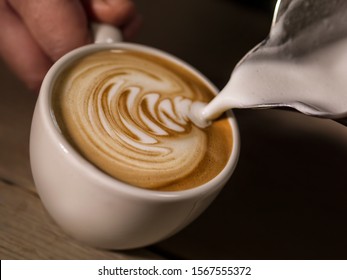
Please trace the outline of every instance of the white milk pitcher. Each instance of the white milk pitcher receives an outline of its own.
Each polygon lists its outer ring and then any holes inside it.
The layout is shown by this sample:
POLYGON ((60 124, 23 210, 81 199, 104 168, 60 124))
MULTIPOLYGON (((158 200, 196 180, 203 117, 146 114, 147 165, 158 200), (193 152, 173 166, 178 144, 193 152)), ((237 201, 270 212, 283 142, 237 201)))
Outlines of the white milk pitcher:
POLYGON ((246 55, 235 68, 228 83, 211 103, 202 110, 202 119, 211 120, 217 117, 223 112, 232 108, 262 108, 285 107, 293 108, 302 113, 314 116, 334 119, 342 123, 347 116, 347 1, 343 0, 278 0, 269 36, 246 55))

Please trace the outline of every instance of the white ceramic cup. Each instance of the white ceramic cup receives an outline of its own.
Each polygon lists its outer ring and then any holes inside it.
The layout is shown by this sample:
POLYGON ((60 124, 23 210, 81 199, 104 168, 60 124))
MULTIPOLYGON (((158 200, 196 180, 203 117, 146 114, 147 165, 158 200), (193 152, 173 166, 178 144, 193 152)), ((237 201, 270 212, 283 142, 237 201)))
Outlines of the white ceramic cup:
POLYGON ((199 72, 180 60, 166 53, 149 47, 133 44, 118 42, 119 36, 116 30, 107 26, 103 26, 96 31, 96 43, 79 48, 67 54, 55 63, 45 77, 40 92, 33 117, 30 140, 30 157, 33 176, 40 197, 48 212, 59 225, 70 235, 76 239, 95 247, 114 249, 128 249, 140 247, 155 243, 170 236, 183 228, 203 212, 214 199, 229 179, 237 163, 240 145, 239 134, 237 124, 232 112, 228 112, 228 117, 232 130, 233 145, 231 155, 225 167, 218 176, 201 186, 189 190, 167 192, 142 189, 125 183, 109 176, 101 171, 81 156, 66 140, 57 127, 52 116, 51 102, 52 88, 56 79, 71 62, 92 52, 108 49, 124 48, 158 55, 164 59, 173 61, 194 72, 204 80, 216 94, 218 90, 199 72))

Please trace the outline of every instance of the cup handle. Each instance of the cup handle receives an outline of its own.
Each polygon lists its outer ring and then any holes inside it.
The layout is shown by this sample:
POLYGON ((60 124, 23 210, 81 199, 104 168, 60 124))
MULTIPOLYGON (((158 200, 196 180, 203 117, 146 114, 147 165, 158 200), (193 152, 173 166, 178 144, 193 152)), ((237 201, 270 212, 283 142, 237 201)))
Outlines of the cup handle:
POLYGON ((122 34, 120 30, 114 26, 108 24, 98 23, 92 23, 91 26, 92 31, 94 39, 94 43, 111 43, 122 42, 123 38, 122 34))

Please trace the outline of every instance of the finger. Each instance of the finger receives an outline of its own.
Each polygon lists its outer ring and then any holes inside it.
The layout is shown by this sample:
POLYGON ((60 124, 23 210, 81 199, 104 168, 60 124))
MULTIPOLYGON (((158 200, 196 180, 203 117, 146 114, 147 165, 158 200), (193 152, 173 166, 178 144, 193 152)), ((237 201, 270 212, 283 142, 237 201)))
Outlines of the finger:
POLYGON ((93 20, 110 24, 114 25, 120 28, 123 32, 125 39, 132 37, 136 33, 140 26, 142 21, 138 13, 134 4, 131 0, 84 0, 83 2, 88 13, 88 14, 93 20))
POLYGON ((130 0, 84 0, 85 7, 94 20, 111 24, 118 26, 125 24, 129 19, 133 17, 136 11, 134 3, 130 0))
POLYGON ((18 13, 27 26, 32 35, 47 55, 54 61, 61 57, 61 56, 77 47, 84 45, 90 41, 87 18, 83 7, 80 1, 76 0, 32 0, 28 1, 18 0, 8 0, 10 4, 18 13))
POLYGON ((48 70, 52 63, 51 61, 40 48, 32 37, 23 23, 13 11, 8 7, 4 1, 0 1, 0 24, 1 28, 0 43, 0 53, 2 57, 9 66, 22 81, 31 89, 37 92, 39 88, 44 76, 48 70))

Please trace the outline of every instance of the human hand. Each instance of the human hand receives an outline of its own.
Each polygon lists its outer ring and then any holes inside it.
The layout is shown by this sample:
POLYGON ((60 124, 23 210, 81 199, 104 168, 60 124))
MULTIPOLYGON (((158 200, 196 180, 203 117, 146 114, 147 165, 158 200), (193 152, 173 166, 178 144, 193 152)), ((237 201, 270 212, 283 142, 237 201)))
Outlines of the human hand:
POLYGON ((52 64, 63 55, 75 48, 91 42, 91 36, 89 32, 88 23, 92 21, 107 23, 117 26, 122 30, 125 39, 129 39, 136 31, 140 24, 140 18, 136 10, 132 0, 19 0, 0 0, 0 54, 3 59, 20 79, 32 90, 37 91, 40 86, 44 76, 52 64))

